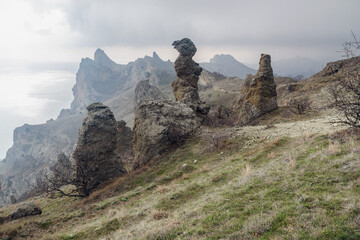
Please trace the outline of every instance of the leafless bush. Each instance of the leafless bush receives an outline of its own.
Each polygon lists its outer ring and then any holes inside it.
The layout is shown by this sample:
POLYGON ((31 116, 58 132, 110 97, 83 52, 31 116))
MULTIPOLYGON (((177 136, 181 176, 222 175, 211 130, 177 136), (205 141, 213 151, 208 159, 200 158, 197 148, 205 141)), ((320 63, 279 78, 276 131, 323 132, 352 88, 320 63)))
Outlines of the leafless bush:
POLYGON ((218 132, 213 132, 206 135, 204 139, 212 145, 212 147, 218 150, 224 149, 226 145, 228 140, 228 136, 224 135, 221 131, 216 131, 218 132))
POLYGON ((212 127, 235 126, 236 118, 234 114, 234 113, 227 109, 225 106, 221 105, 215 111, 211 111, 208 115, 205 121, 205 125, 212 127))
POLYGON ((355 34, 351 31, 351 32, 353 39, 352 41, 346 41, 342 43, 342 50, 339 52, 342 52, 344 54, 343 57, 347 57, 348 58, 358 56, 360 52, 360 42, 357 38, 355 34))
POLYGON ((55 196, 57 192, 61 196, 80 196, 75 189, 69 192, 63 191, 62 187, 66 185, 74 185, 76 184, 74 176, 75 168, 68 157, 62 153, 58 155, 56 163, 50 168, 51 172, 47 174, 43 178, 38 181, 35 193, 46 193, 52 196, 55 196))
POLYGON ((360 72, 356 71, 352 72, 347 72, 345 77, 338 80, 338 82, 329 88, 330 93, 333 101, 332 105, 338 110, 342 113, 342 115, 337 122, 343 123, 348 125, 352 127, 360 128, 360 72))
POLYGON ((293 109, 297 114, 302 115, 308 110, 310 109, 312 102, 313 101, 310 101, 308 97, 300 97, 302 98, 298 98, 291 101, 289 105, 291 109, 293 109))

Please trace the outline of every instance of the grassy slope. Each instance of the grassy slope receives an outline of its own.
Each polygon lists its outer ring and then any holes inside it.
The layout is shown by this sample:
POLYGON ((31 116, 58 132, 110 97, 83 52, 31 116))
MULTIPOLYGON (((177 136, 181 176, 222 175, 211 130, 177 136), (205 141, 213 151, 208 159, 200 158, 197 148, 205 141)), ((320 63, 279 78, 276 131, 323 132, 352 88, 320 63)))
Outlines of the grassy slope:
MULTIPOLYGON (((120 179, 93 194, 87 199, 61 198, 54 199, 38 198, 33 200, 43 208, 43 215, 11 222, 0 226, 0 236, 5 239, 78 239, 255 239, 360 239, 360 143, 355 137, 333 140, 327 135, 314 135, 295 138, 259 139, 250 147, 243 147, 248 138, 240 137, 230 139, 225 149, 215 149, 200 137, 194 138, 174 152, 168 154, 142 171, 120 179)), ((0 209, 1 216, 8 215, 15 206, 0 209)))

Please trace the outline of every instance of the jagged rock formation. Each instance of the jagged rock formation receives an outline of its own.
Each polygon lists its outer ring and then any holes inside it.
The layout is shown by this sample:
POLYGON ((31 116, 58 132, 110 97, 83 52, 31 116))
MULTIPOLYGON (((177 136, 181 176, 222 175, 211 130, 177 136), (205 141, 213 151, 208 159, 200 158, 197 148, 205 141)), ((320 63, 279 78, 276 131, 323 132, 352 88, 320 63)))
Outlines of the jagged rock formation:
POLYGON ((13 145, 8 151, 5 160, 0 161, 0 182, 4 182, 0 192, 0 205, 11 203, 11 198, 12 194, 17 200, 21 201, 25 195, 37 185, 38 180, 45 175, 48 170, 56 161, 58 155, 63 152, 67 155, 71 155, 74 146, 77 140, 77 133, 84 115, 80 114, 74 114, 45 124, 33 125, 26 124, 14 130, 13 141, 13 145))
POLYGON ((138 83, 135 89, 135 97, 134 112, 135 116, 139 107, 144 101, 149 100, 159 100, 166 99, 166 97, 162 93, 156 86, 150 85, 149 80, 143 80, 138 83))
POLYGON ((73 89, 74 99, 71 105, 71 110, 77 112, 85 111, 86 106, 95 102, 102 102, 111 108, 117 119, 122 119, 129 123, 133 123, 134 115, 133 111, 134 109, 134 90, 137 83, 142 80, 149 79, 149 83, 157 86, 169 83, 177 78, 176 77, 173 65, 170 61, 162 61, 156 53, 154 52, 152 57, 139 58, 135 62, 131 62, 126 65, 117 64, 112 61, 102 50, 98 49, 94 55, 94 60, 88 58, 82 59, 79 70, 77 74, 76 83, 73 89))
POLYGON ((113 114, 109 108, 101 103, 95 103, 87 106, 88 114, 84 120, 80 130, 77 145, 72 157, 75 159, 76 171, 76 182, 83 183, 78 191, 83 195, 87 195, 100 184, 116 176, 123 174, 125 170, 121 161, 117 156, 115 152, 116 148, 117 126, 115 118, 113 114))
POLYGON ((133 168, 134 160, 133 162, 134 156, 133 148, 132 144, 134 136, 134 134, 131 128, 127 127, 125 121, 122 120, 117 122, 116 148, 115 152, 117 156, 121 159, 121 161, 124 165, 124 166, 127 171, 131 171, 133 168))
POLYGON ((274 81, 273 71, 272 71, 270 55, 261 54, 258 73, 250 80, 252 81, 246 80, 241 94, 235 99, 233 109, 235 112, 239 112, 238 117, 238 124, 243 125, 249 124, 250 122, 264 114, 269 112, 278 108, 277 101, 276 85, 274 81))
POLYGON ((146 101, 140 106, 135 120, 134 133, 134 145, 135 161, 134 168, 140 167, 169 149, 171 146, 180 142, 185 138, 193 134, 200 125, 200 121, 193 110, 186 105, 182 103, 175 102, 171 100, 164 100, 162 101, 146 101))
POLYGON ((247 74, 255 74, 257 70, 250 68, 236 60, 233 56, 226 54, 217 54, 219 55, 215 55, 212 59, 210 59, 209 63, 200 63, 200 66, 205 69, 211 72, 214 72, 219 73, 225 76, 234 77, 238 77, 242 79, 244 79, 245 78, 247 74))
POLYGON ((131 125, 133 121, 134 117, 133 111, 134 107, 134 90, 136 85, 140 80, 148 78, 151 84, 158 85, 168 84, 176 79, 176 75, 173 67, 173 63, 169 61, 162 61, 155 52, 152 57, 147 56, 136 60, 125 65, 117 64, 110 60, 102 50, 98 49, 95 54, 94 61, 88 58, 82 59, 79 70, 76 77, 76 83, 73 89, 74 99, 70 109, 66 109, 62 110, 57 119, 44 124, 36 125, 30 125, 26 124, 18 128, 14 131, 14 144, 8 151, 5 160, 0 161, 0 180, 3 184, 0 194, 0 206, 4 204, 10 204, 10 195, 14 195, 17 200, 21 200, 25 195, 37 185, 38 180, 48 172, 50 167, 54 164, 58 155, 62 152, 69 156, 72 154, 77 140, 77 134, 83 120, 86 115, 85 107, 94 102, 103 101, 106 105, 110 107, 117 119, 123 119, 131 125))
POLYGON ((209 111, 210 107, 200 100, 198 92, 198 82, 202 69, 197 63, 192 60, 192 58, 195 54, 197 50, 193 42, 189 38, 184 38, 184 39, 176 41, 172 44, 177 51, 178 49, 179 55, 175 62, 175 70, 177 75, 177 79, 172 84, 175 100, 186 104, 196 112, 198 116, 203 117, 207 115, 209 111))

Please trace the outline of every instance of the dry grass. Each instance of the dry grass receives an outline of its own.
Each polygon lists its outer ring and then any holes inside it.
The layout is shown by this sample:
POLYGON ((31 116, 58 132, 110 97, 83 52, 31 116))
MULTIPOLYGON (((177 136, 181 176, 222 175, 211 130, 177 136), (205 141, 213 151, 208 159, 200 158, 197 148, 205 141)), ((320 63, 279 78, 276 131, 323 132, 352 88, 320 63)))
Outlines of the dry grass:
POLYGON ((159 193, 165 193, 169 191, 169 187, 165 185, 160 185, 156 186, 156 191, 159 193))
POLYGON ((155 210, 152 210, 151 215, 153 219, 158 220, 165 218, 168 218, 169 214, 167 211, 157 209, 153 209, 155 210))
POLYGON ((333 142, 329 143, 327 150, 327 154, 333 156, 335 156, 340 155, 342 151, 339 143, 337 142, 333 142))
POLYGON ((270 151, 272 152, 268 153, 267 158, 270 159, 274 159, 277 155, 274 151, 270 151))
POLYGON ((241 171, 242 176, 245 177, 249 176, 252 172, 252 169, 250 164, 246 164, 245 166, 241 171))
POLYGON ((239 151, 235 141, 220 155, 216 152, 193 151, 204 146, 197 142, 183 146, 164 157, 164 162, 158 162, 152 167, 119 179, 93 194, 87 199, 79 200, 66 198, 54 200, 42 199, 39 203, 43 209, 43 215, 32 218, 30 223, 24 219, 0 227, 3 234, 3 227, 7 226, 7 233, 15 230, 17 235, 12 239, 132 239, 147 240, 164 239, 168 240, 181 239, 297 239, 356 239, 360 234, 358 230, 360 225, 359 210, 360 184, 359 180, 360 164, 358 164, 359 153, 351 150, 357 148, 360 143, 355 137, 352 141, 341 142, 333 140, 329 142, 329 136, 313 134, 290 138, 286 137, 260 138, 252 135, 250 139, 256 139, 250 147, 239 151), (51 220, 50 227, 43 229, 33 222, 44 222, 51 220), (184 164, 191 165, 192 169, 186 172, 180 170, 184 164), (29 228, 34 233, 30 236, 19 237, 28 233, 29 228), (331 144, 336 145, 338 151, 333 151, 331 144))

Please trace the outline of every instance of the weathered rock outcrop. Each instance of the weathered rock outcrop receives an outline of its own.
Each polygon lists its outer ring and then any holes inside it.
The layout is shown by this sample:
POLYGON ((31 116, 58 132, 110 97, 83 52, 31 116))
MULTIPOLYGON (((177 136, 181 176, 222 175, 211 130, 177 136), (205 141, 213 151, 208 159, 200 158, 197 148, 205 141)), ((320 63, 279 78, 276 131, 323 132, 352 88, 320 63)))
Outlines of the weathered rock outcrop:
POLYGON ((235 99, 233 108, 234 112, 238 112, 238 124, 243 125, 249 124, 252 121, 264 114, 274 110, 278 108, 277 101, 277 97, 276 86, 271 65, 271 60, 270 55, 262 54, 261 55, 258 72, 251 80, 247 79, 244 84, 241 94, 235 99))
POLYGON ((125 171, 124 167, 121 161, 117 156, 115 152, 116 150, 117 126, 115 118, 113 114, 109 108, 101 103, 95 103, 87 106, 88 113, 79 132, 78 143, 72 157, 75 159, 76 171, 76 181, 82 183, 86 180, 85 186, 81 186, 79 190, 82 195, 87 195, 100 184, 116 176, 122 175, 125 171))
POLYGON ((192 58, 195 54, 197 50, 194 44, 191 40, 187 38, 183 38, 182 40, 174 41, 173 45, 175 49, 179 51, 179 55, 175 62, 175 70, 177 75, 177 79, 172 84, 175 100, 184 103, 194 110, 199 117, 204 117, 209 113, 210 107, 200 100, 198 92, 198 82, 202 69, 199 64, 193 61, 192 58))
POLYGON ((124 165, 124 166, 127 171, 131 171, 133 169, 134 159, 134 155, 133 148, 132 144, 134 136, 133 132, 130 128, 126 126, 126 122, 122 120, 117 122, 117 131, 116 144, 116 148, 115 152, 116 154, 121 160, 124 165))
POLYGON ((134 168, 140 167, 169 149, 172 145, 177 144, 187 137, 194 133, 200 125, 200 121, 193 110, 186 105, 182 103, 175 102, 171 100, 164 100, 162 101, 146 101, 140 106, 135 120, 134 133, 134 145, 135 161, 134 168))
POLYGON ((34 125, 25 125, 14 130, 14 144, 8 151, 5 159, 0 162, 0 181, 3 185, 0 191, 0 206, 11 203, 10 196, 14 195, 17 200, 21 201, 28 191, 36 187, 38 179, 47 174, 48 170, 55 162, 58 155, 63 152, 70 157, 74 149, 82 122, 87 112, 85 108, 91 103, 100 101, 110 107, 117 119, 123 119, 131 126, 134 119, 133 108, 134 110, 134 90, 136 85, 140 80, 148 78, 151 84, 156 85, 160 85, 167 84, 175 80, 176 76, 172 62, 161 60, 157 54, 153 52, 153 56, 146 56, 124 65, 114 63, 102 50, 98 49, 95 53, 94 60, 87 58, 82 59, 76 78, 76 83, 73 89, 74 99, 71 105, 71 109, 66 109, 61 112, 55 121, 50 121, 44 124, 34 125))
POLYGON ((149 80, 143 80, 138 83, 135 89, 135 98, 134 111, 135 117, 139 107, 144 101, 149 100, 162 100, 167 98, 162 93, 156 86, 150 85, 149 80))
POLYGON ((10 220, 13 220, 29 216, 38 215, 42 213, 42 212, 41 208, 36 205, 32 202, 28 203, 25 203, 19 206, 9 217, 10 220))

